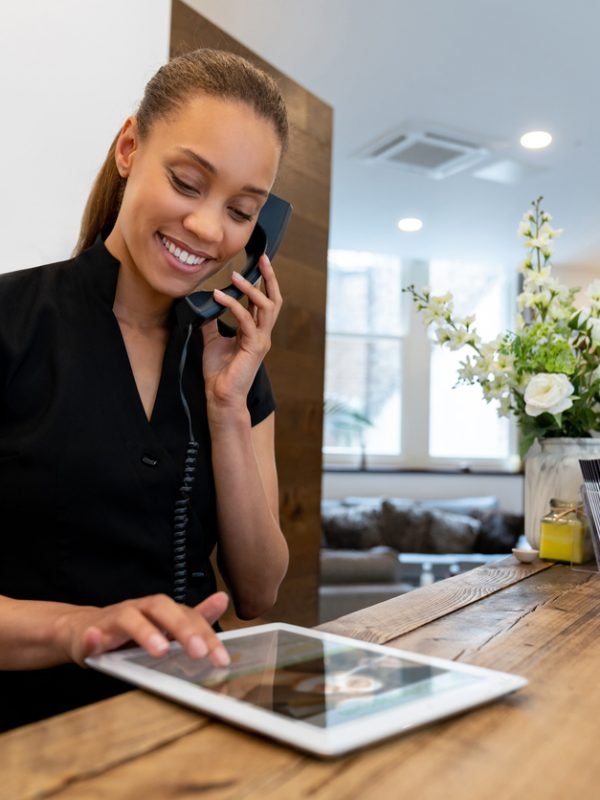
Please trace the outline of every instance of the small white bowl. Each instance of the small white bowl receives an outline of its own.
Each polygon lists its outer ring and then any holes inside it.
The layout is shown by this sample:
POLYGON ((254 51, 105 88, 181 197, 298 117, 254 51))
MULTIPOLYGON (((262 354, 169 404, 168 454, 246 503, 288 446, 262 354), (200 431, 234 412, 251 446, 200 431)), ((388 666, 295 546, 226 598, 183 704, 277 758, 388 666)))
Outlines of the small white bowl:
POLYGON ((530 563, 534 561, 538 558, 539 554, 539 550, 535 549, 527 548, 519 548, 517 547, 512 549, 513 554, 520 562, 525 563, 530 563))

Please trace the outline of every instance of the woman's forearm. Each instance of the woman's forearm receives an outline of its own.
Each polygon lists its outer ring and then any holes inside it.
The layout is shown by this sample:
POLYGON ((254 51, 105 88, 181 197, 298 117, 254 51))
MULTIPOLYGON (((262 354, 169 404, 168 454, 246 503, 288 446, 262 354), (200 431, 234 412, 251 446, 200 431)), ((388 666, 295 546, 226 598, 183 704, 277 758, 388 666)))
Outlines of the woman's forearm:
POLYGON ((57 635, 57 621, 73 607, 63 603, 21 600, 0 596, 0 670, 25 670, 56 666, 70 660, 57 635))
POLYGON ((238 413, 209 412, 219 527, 218 553, 220 566, 231 590, 238 615, 246 619, 258 616, 274 604, 280 584, 287 570, 289 555, 287 545, 278 522, 278 503, 277 478, 273 452, 273 416, 251 429, 248 411, 244 409, 238 413))

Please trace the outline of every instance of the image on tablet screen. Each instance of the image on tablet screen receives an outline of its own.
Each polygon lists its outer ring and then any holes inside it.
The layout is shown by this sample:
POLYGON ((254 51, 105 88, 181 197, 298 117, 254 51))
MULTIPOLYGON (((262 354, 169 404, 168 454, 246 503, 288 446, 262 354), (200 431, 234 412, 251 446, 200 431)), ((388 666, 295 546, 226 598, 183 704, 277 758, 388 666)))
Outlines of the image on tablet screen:
POLYGON ((282 630, 264 632, 254 636, 228 638, 226 644, 232 663, 228 668, 215 668, 206 660, 199 661, 191 659, 181 650, 174 650, 159 659, 145 654, 132 658, 133 662, 197 685, 213 692, 238 699, 289 718, 296 719, 324 728, 403 705, 416 699, 432 697, 480 680, 475 676, 421 663, 360 647, 360 643, 348 644, 322 640, 282 630))

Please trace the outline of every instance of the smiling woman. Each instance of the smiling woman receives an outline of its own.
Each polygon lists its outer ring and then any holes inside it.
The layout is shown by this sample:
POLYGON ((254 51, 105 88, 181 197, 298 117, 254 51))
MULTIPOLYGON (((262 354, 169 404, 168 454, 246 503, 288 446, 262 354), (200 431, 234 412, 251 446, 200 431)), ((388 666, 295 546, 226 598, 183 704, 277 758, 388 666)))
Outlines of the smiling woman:
POLYGON ((244 103, 207 96, 193 98, 165 119, 159 119, 144 137, 135 117, 127 120, 116 142, 115 159, 119 175, 127 180, 119 214, 105 244, 136 282, 138 291, 150 290, 163 296, 165 305, 169 305, 172 299, 192 292, 206 279, 220 270, 246 243, 260 209, 264 203, 277 173, 281 146, 273 126, 244 103))
POLYGON ((230 311, 238 326, 236 334, 213 321, 194 332, 177 326, 173 302, 194 290, 245 247, 274 182, 287 138, 286 108, 274 82, 239 56, 202 49, 172 60, 150 81, 137 114, 125 120, 98 177, 86 209, 76 255, 69 261, 11 273, 0 278, 0 501, 5 529, 20 532, 3 543, 0 577, 0 730, 123 691, 126 686, 81 668, 86 657, 135 641, 153 655, 164 654, 169 639, 179 640, 190 655, 223 666, 229 659, 213 628, 228 603, 225 593, 218 593, 210 559, 213 549, 239 617, 255 617, 273 604, 288 564, 288 551, 278 520, 278 489, 274 455, 274 400, 263 363, 283 299, 267 256, 259 261, 264 291, 234 273, 233 282, 248 300, 248 307, 216 290, 215 298, 230 311))

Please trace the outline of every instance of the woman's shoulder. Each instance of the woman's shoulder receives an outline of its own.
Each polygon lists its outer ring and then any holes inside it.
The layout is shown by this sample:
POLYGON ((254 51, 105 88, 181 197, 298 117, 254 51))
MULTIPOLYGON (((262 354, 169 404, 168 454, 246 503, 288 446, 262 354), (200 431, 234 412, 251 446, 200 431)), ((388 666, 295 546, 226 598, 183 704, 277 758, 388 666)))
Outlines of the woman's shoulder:
POLYGON ((28 301, 32 301, 37 297, 49 297, 52 293, 53 287, 57 288, 72 276, 72 267, 76 259, 71 257, 70 259, 37 266, 14 270, 0 275, 0 302, 3 314, 10 309, 8 305, 15 300, 24 311, 27 307, 28 301))
POLYGON ((44 282, 50 282, 71 266, 76 259, 72 258, 46 264, 22 268, 19 268, 0 274, 0 291, 9 291, 14 288, 25 288, 31 286, 33 287, 44 282))
POLYGON ((75 258, 62 261, 18 270, 0 275, 0 339, 7 337, 11 340, 35 329, 38 320, 45 318, 47 309, 58 308, 64 304, 65 290, 73 280, 72 275, 77 271, 72 269, 75 258))

